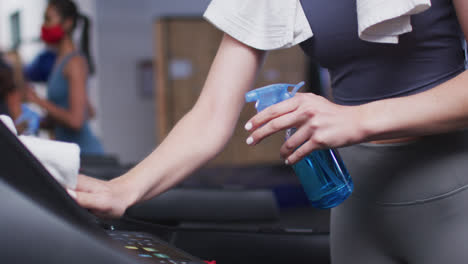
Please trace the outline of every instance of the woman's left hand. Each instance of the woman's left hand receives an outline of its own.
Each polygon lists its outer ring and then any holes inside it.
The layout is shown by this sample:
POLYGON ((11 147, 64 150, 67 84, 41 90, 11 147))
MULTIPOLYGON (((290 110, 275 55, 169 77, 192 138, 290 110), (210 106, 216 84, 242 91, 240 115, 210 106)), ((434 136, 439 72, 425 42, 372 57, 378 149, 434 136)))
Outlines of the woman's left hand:
POLYGON ((281 147, 280 153, 286 164, 294 164, 313 151, 318 149, 344 146, 362 142, 366 134, 362 127, 363 117, 359 106, 343 106, 332 103, 323 97, 308 93, 298 93, 292 98, 269 107, 260 112, 248 121, 245 127, 251 134, 247 140, 247 144, 254 145, 258 143, 266 137, 278 131, 294 127, 296 131, 281 147))

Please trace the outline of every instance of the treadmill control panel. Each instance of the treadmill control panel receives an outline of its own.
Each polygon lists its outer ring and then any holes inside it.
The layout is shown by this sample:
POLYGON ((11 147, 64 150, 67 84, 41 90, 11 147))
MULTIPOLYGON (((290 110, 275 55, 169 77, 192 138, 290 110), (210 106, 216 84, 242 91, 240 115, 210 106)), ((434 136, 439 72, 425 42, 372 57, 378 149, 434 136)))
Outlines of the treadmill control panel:
POLYGON ((194 262, 190 257, 168 245, 167 243, 149 234, 140 232, 111 231, 107 231, 108 235, 114 240, 118 242, 127 250, 132 254, 141 259, 146 259, 149 263, 168 264, 188 264, 203 263, 201 262, 194 262))

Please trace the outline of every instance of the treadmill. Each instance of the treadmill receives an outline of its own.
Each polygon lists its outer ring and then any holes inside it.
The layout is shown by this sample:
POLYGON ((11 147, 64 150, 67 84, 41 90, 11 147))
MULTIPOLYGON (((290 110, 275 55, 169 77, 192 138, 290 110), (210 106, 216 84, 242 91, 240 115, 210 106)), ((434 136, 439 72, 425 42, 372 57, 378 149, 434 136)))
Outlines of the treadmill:
POLYGON ((0 263, 5 264, 13 263, 18 264, 35 262, 52 264, 67 263, 98 263, 102 264, 111 263, 115 264, 126 263, 192 264, 205 263, 200 259, 171 245, 165 241, 173 232, 171 227, 128 220, 106 221, 100 219, 81 207, 69 196, 65 190, 48 172, 42 165, 4 124, 0 122, 0 255, 0 263))

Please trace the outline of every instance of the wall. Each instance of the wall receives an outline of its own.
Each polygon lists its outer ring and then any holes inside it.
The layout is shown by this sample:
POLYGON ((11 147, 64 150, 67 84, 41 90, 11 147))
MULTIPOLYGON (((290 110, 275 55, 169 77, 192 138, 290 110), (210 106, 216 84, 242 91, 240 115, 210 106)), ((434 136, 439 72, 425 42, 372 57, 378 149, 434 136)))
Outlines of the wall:
POLYGON ((154 98, 143 98, 138 88, 137 65, 139 61, 152 58, 154 49, 153 22, 160 15, 201 15, 208 4, 210 0, 177 0, 165 1, 143 0, 134 1, 122 0, 95 0, 98 20, 96 24, 99 38, 98 50, 99 102, 100 106, 99 113, 102 132, 102 140, 107 151, 114 153, 125 163, 139 161, 152 151, 157 144, 156 139, 155 111, 154 98))
POLYGON ((21 27, 21 37, 23 44, 20 49, 23 59, 27 61, 31 59, 43 46, 38 40, 40 29, 43 19, 43 13, 45 9, 47 1, 45 0, 24 0, 20 1, 16 0, 0 0, 0 49, 10 49, 12 45, 11 41, 10 22, 10 15, 17 11, 20 11, 21 27))

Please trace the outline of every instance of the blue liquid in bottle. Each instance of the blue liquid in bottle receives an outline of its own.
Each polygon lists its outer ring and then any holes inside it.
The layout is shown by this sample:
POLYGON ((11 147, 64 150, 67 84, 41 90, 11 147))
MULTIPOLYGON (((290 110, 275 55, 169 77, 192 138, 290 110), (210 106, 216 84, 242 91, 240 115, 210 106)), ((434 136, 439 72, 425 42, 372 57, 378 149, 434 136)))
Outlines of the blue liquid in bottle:
MULTIPOLYGON (((296 174, 299 178, 306 194, 312 205, 317 208, 331 208, 337 206, 349 197, 353 190, 353 182, 337 150, 333 149, 324 149, 314 151, 292 166, 296 174)), ((287 129, 286 139, 290 137, 294 133, 295 129, 287 129)))
MULTIPOLYGON (((331 208, 337 206, 349 197, 353 190, 353 182, 337 150, 333 149, 315 150, 297 163, 292 166, 296 174, 299 178, 306 194, 312 205, 317 208, 331 208)), ((296 92, 303 84, 302 82, 294 86, 292 93, 287 88, 294 85, 282 84, 275 84, 254 90, 246 94, 246 102, 256 101, 256 105, 257 111, 261 111, 269 106, 288 99, 294 96, 296 92)), ((294 128, 286 130, 286 140, 295 132, 294 128)))
POLYGON ((327 149, 323 150, 318 150, 313 152, 292 166, 294 169, 297 176, 299 177, 308 198, 313 206, 317 208, 331 208, 337 206, 349 197, 353 190, 353 183, 351 177, 344 167, 340 159, 338 152, 332 149, 327 149))

